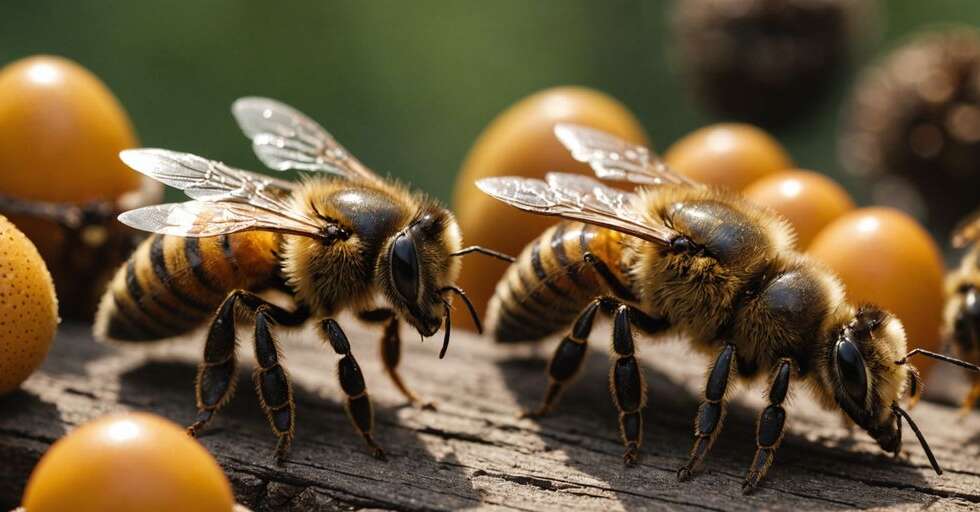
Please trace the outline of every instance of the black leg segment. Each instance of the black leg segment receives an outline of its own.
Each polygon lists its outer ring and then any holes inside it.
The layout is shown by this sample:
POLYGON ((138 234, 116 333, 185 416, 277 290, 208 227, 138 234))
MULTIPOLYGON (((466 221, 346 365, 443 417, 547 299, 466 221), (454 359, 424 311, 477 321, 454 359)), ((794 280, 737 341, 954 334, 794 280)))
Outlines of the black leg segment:
POLYGON ((384 325, 384 330, 381 340, 381 357, 386 372, 396 387, 413 406, 425 409, 435 410, 434 404, 423 400, 406 385, 397 370, 401 355, 401 341, 399 329, 399 321, 393 310, 387 309, 376 309, 362 312, 358 316, 364 321, 374 323, 380 323, 384 325))
POLYGON ((614 359, 610 373, 610 385, 619 415, 620 432, 625 446, 624 461, 628 464, 633 464, 636 460, 642 440, 642 418, 641 413, 646 401, 646 389, 643 375, 635 356, 635 349, 631 326, 630 307, 626 305, 621 305, 617 308, 613 321, 613 333, 612 346, 614 359))
POLYGON ((725 406, 725 397, 734 369, 733 364, 735 353, 735 346, 730 343, 726 343, 716 360, 709 374, 704 393, 704 398, 700 406, 695 424, 695 440, 689 456, 688 462, 678 470, 678 479, 682 481, 688 480, 701 469, 703 462, 722 427, 726 413, 725 406))
POLYGON ((773 461, 775 453, 782 439, 786 413, 782 405, 787 393, 793 367, 790 359, 784 358, 780 362, 772 377, 769 393, 769 404, 760 415, 757 428, 757 447, 755 455, 742 487, 744 493, 751 493, 766 475, 773 461))
POLYGON ((199 367, 196 383, 197 420, 187 430, 192 435, 197 435, 213 417, 215 412, 225 404, 233 394, 236 374, 236 318, 255 314, 255 350, 259 365, 254 376, 254 380, 263 409, 279 439, 275 457, 281 461, 286 454, 293 435, 294 411, 291 390, 285 370, 278 361, 279 355, 276 343, 271 333, 271 325, 278 324, 294 326, 302 324, 309 316, 309 310, 302 306, 290 311, 270 303, 250 292, 242 290, 231 291, 221 304, 210 326, 204 350, 204 359, 199 367))
POLYGON ((384 451, 374 440, 372 435, 373 427, 373 410, 362 372, 350 349, 350 344, 345 334, 337 322, 332 319, 325 319, 320 324, 321 332, 337 354, 342 356, 338 363, 338 374, 341 387, 347 396, 345 407, 352 423, 368 445, 375 457, 381 459, 385 459, 384 451))
POLYGON ((570 334, 564 337, 557 347, 548 367, 548 371, 550 383, 542 403, 537 409, 523 413, 523 417, 535 417, 545 415, 553 409, 561 395, 565 387, 578 372, 581 367, 587 349, 588 337, 592 330, 595 318, 601 306, 603 299, 595 299, 587 305, 577 318, 570 334))

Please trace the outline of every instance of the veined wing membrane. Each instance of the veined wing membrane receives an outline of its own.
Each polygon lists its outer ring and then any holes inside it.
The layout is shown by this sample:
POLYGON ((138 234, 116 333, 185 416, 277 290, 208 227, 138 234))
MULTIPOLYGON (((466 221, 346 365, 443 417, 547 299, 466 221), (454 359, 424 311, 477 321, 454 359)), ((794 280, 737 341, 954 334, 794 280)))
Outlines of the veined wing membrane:
POLYGON ((325 172, 349 179, 364 179, 375 180, 379 178, 345 149, 322 126, 294 108, 272 99, 257 97, 245 97, 234 101, 232 112, 242 130, 253 141, 253 149, 260 160, 269 167, 276 170, 293 170, 325 172))
POLYGON ((606 132, 574 124, 560 123, 554 127, 555 135, 569 151, 576 160, 589 164, 599 178, 612 180, 623 181, 646 185, 661 185, 668 184, 694 186, 704 186, 673 171, 647 148, 627 142, 606 132))
MULTIPOLYGON (((137 149, 121 151, 120 157, 128 166, 156 180, 185 192, 191 198, 203 202, 244 204, 263 211, 278 218, 306 226, 312 230, 318 229, 319 223, 293 208, 291 195, 295 187, 294 183, 230 167, 222 163, 191 154, 159 149, 137 149)), ((244 213, 245 209, 238 209, 239 213, 244 213)))
POLYGON ((476 184, 478 188, 495 198, 520 209, 536 214, 554 216, 601 226, 659 244, 668 244, 677 234, 662 224, 652 223, 631 207, 634 195, 610 188, 588 177, 551 172, 547 177, 547 182, 535 179, 512 177, 489 178, 478 180, 476 184))
POLYGON ((222 202, 190 201, 189 202, 154 205, 127 211, 119 216, 119 220, 130 227, 156 233, 186 237, 207 237, 251 230, 265 230, 311 237, 318 237, 322 236, 316 227, 244 203, 222 202))

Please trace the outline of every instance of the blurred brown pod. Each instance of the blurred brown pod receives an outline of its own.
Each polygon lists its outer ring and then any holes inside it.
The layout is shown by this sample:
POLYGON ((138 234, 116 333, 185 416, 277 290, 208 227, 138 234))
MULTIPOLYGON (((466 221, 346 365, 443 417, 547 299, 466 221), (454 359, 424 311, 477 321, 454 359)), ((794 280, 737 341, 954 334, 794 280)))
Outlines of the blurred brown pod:
POLYGON ((31 239, 44 259, 52 275, 60 302, 59 314, 64 317, 90 319, 100 294, 113 269, 127 257, 136 234, 115 220, 116 213, 130 208, 160 201, 162 188, 145 180, 118 160, 118 151, 139 145, 127 114, 106 86, 93 74, 76 63, 60 57, 35 56, 16 61, 0 69, 0 211, 31 239))
POLYGON ((853 91, 839 143, 841 158, 850 172, 872 179, 874 202, 898 207, 922 217, 941 238, 946 238, 957 221, 980 204, 980 54, 980 32, 970 27, 948 27, 919 34, 888 54, 880 63, 866 72, 853 91))
POLYGON ((676 63, 702 103, 717 114, 768 126, 792 120, 820 102, 814 101, 831 89, 834 80, 846 67, 860 40, 875 32, 875 3, 870 0, 678 0, 674 11, 672 48, 676 63))

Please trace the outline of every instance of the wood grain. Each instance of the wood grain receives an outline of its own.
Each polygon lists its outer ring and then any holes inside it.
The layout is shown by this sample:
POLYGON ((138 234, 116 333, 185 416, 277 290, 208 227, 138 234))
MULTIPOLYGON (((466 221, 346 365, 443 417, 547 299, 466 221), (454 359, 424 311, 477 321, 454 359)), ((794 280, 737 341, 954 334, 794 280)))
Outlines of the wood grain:
MULTIPOLYGON (((463 331, 456 333, 446 359, 437 360, 438 338, 421 343, 406 330, 402 367, 405 379, 421 394, 439 404, 436 412, 408 408, 382 370, 378 353, 380 331, 343 319, 376 405, 377 438, 390 454, 388 463, 372 459, 346 419, 335 374, 336 355, 320 346, 311 330, 283 334, 285 360, 293 380, 297 402, 297 435, 288 464, 280 468, 271 461, 276 441, 260 411, 250 378, 251 361, 239 377, 238 393, 201 440, 226 470, 240 502, 254 510, 347 510, 364 508, 415 511, 477 508, 541 512, 555 510, 824 510, 859 508, 883 510, 976 510, 980 505, 980 413, 959 420, 954 406, 926 402, 911 410, 947 473, 935 476, 910 431, 904 432, 909 460, 890 459, 862 432, 850 437, 835 416, 817 409, 805 393, 795 393, 789 407, 788 433, 768 479, 756 494, 744 497, 739 486, 754 451, 755 418, 763 402, 758 388, 741 390, 702 475, 688 483, 677 483, 674 472, 686 459, 706 362, 675 341, 642 344, 639 349, 650 388, 642 458, 636 468, 623 467, 615 413, 607 390, 606 330, 597 329, 585 369, 553 416, 538 421, 517 419, 514 413, 537 403, 546 383, 543 367, 555 341, 508 349, 463 331)), ((83 324, 65 324, 45 365, 17 392, 0 399, 0 509, 16 507, 32 467, 51 443, 78 424, 110 411, 146 409, 185 425, 194 419, 193 380, 201 349, 200 337, 149 349, 112 347, 94 343, 83 324)), ((242 333, 239 341, 242 360, 250 361, 250 335, 242 333)))

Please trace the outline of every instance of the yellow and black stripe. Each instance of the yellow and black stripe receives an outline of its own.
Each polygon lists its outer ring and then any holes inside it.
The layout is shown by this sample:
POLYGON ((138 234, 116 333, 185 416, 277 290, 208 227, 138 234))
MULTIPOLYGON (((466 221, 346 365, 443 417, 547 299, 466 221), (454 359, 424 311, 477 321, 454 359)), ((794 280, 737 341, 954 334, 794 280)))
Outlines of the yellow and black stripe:
POLYGON ((249 232, 206 238, 187 238, 154 234, 141 244, 126 263, 118 270, 103 297, 96 320, 95 332, 97 337, 120 341, 149 341, 173 337, 190 331, 202 324, 215 310, 229 291, 239 288, 247 289, 258 282, 267 282, 275 270, 277 263, 275 253, 279 238, 269 233, 249 232))
POLYGON ((610 293, 606 281, 599 276, 593 266, 584 261, 584 254, 591 253, 606 264, 622 282, 626 282, 620 270, 621 234, 583 223, 562 222, 550 228, 526 247, 517 260, 510 266, 497 286, 489 305, 488 324, 498 342, 510 342, 539 340, 567 326, 593 298, 610 293))

